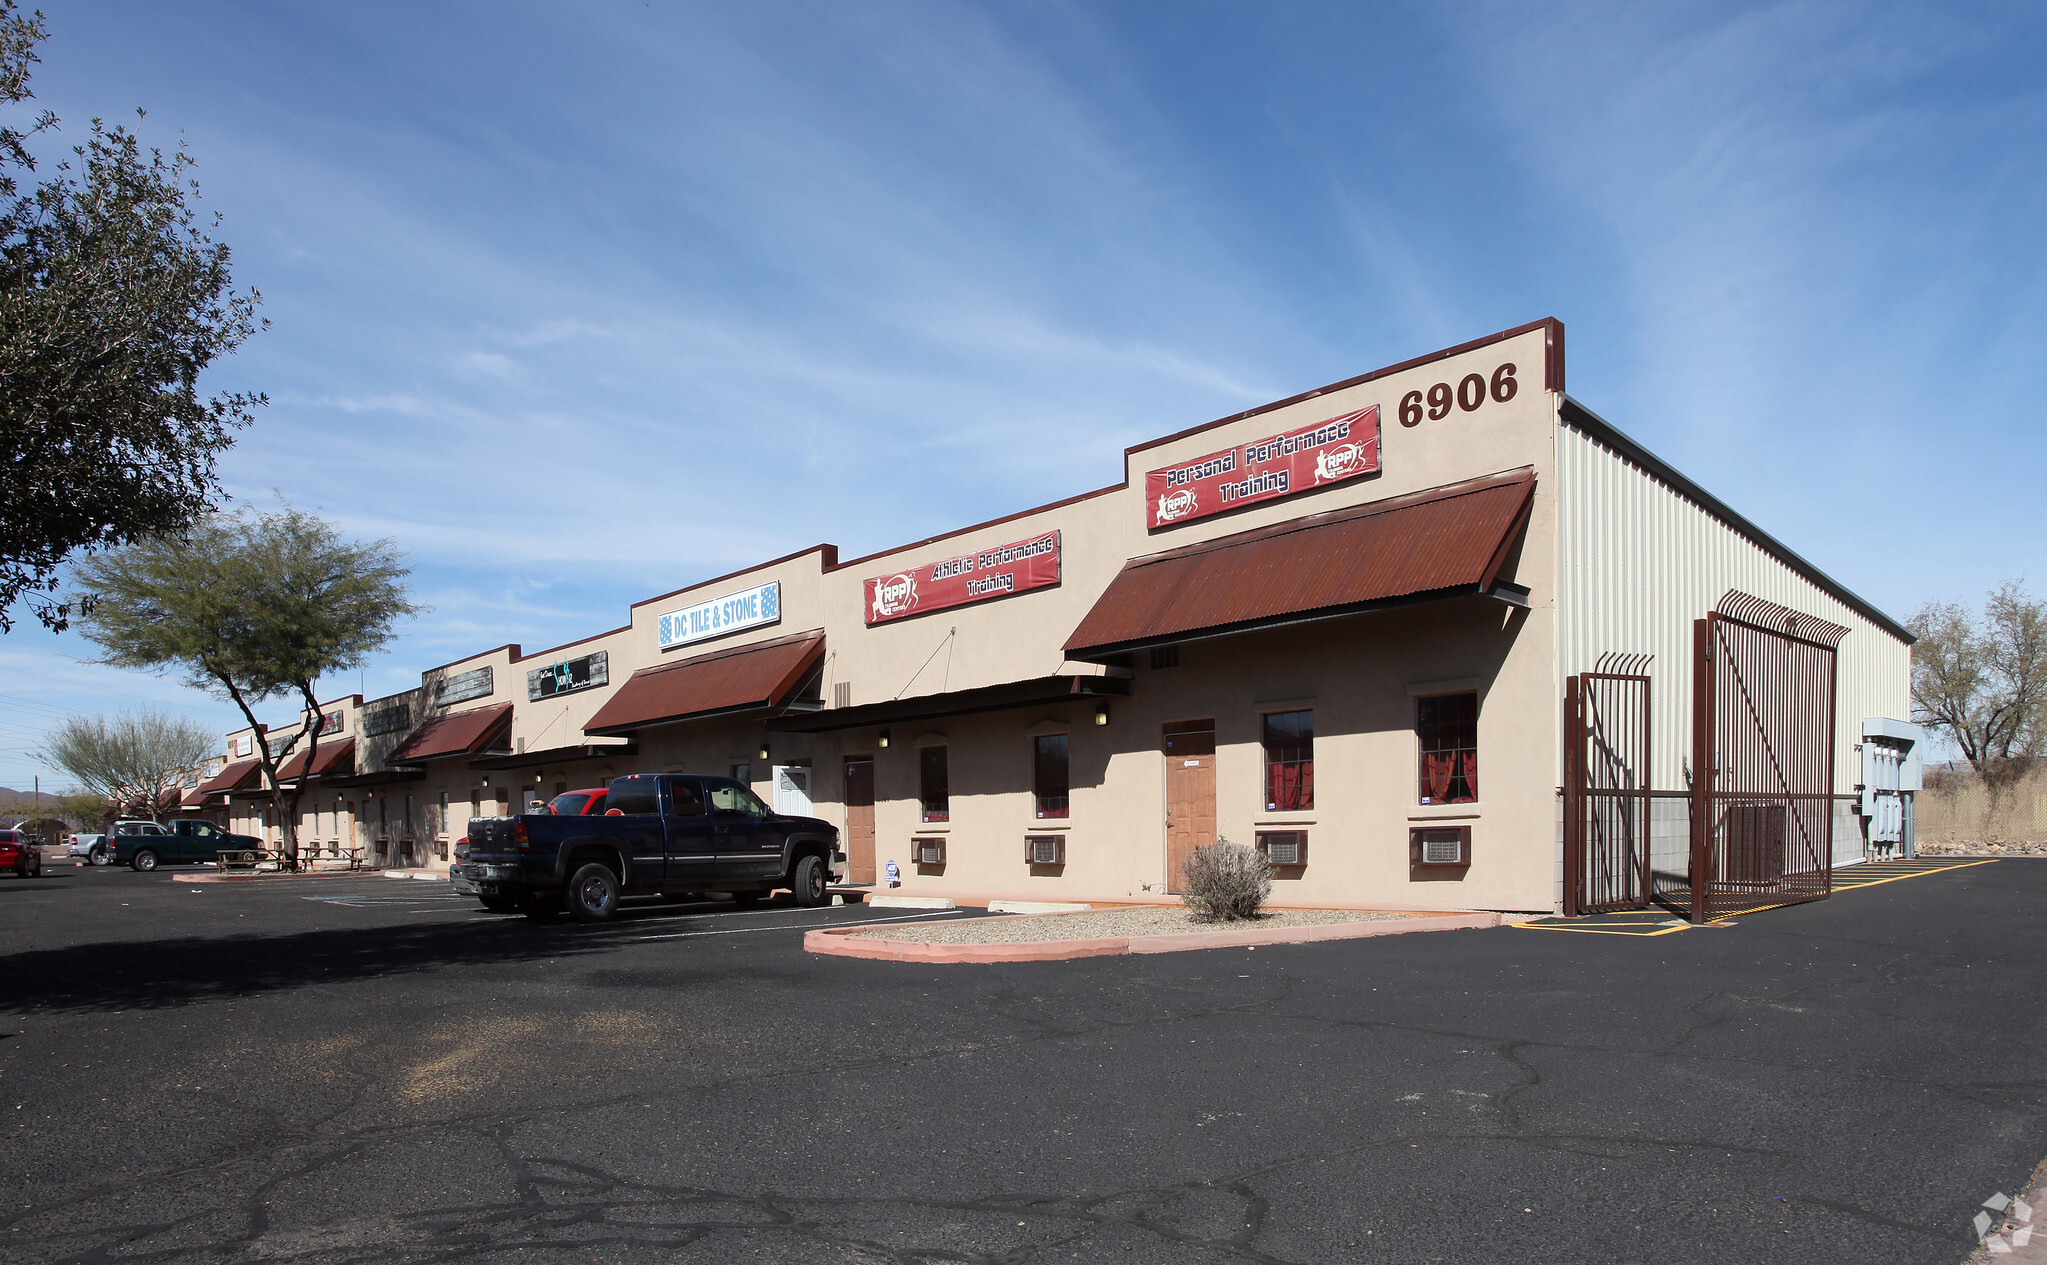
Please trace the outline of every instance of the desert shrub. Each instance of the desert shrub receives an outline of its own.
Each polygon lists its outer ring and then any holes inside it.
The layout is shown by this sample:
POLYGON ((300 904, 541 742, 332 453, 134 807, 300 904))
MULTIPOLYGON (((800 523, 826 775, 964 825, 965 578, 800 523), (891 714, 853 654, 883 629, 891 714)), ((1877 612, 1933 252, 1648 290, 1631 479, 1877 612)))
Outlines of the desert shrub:
POLYGON ((1181 866, 1186 888, 1183 901, 1199 920, 1211 921, 1248 919, 1255 917, 1271 891, 1271 871, 1266 861, 1254 848, 1220 839, 1197 849, 1181 866))

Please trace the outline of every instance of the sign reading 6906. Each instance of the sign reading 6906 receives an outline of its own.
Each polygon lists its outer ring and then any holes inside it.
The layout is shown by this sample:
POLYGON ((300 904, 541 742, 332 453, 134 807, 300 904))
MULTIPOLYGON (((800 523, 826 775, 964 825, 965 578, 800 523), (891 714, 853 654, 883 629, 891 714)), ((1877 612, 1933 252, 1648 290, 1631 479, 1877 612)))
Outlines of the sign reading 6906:
POLYGON ((1467 412, 1475 411, 1489 399, 1503 404, 1513 398, 1518 388, 1515 364, 1507 363, 1496 367, 1489 380, 1476 372, 1464 376, 1454 387, 1448 382, 1439 382, 1427 389, 1426 396, 1422 390, 1412 390, 1402 398, 1398 415, 1402 426, 1411 428, 1421 424, 1426 403, 1426 416, 1432 420, 1439 420, 1448 415, 1453 406, 1467 412))

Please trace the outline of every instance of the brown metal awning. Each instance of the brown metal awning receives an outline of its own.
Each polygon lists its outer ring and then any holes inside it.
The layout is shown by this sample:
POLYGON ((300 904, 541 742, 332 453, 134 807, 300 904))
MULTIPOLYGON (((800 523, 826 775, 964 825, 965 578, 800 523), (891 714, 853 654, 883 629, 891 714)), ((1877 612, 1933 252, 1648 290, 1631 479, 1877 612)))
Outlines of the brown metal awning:
POLYGON ((773 718, 766 723, 769 731, 813 733, 928 719, 1130 694, 1129 679, 1097 675, 1056 675, 968 689, 773 718))
POLYGON ((487 748, 491 739, 505 734, 511 722, 512 704, 502 703, 444 716, 420 728, 386 758, 387 765, 408 764, 430 759, 472 755, 487 748))
MULTIPOLYGON (((1527 519, 1535 485, 1533 469, 1522 469, 1294 520, 1128 561, 1063 646, 1071 660, 1100 660, 1133 650, 1348 614, 1426 599, 1493 592, 1502 565, 1527 519)), ((1503 585, 1497 596, 1525 605, 1525 590, 1503 585)))
POLYGON ((244 789, 255 782, 260 774, 261 762, 254 758, 229 763, 217 774, 199 785, 191 794, 203 797, 244 789))
POLYGON ((825 634, 817 630, 769 641, 735 647, 636 672, 582 729, 591 736, 615 735, 646 726, 766 708, 783 703, 802 685, 823 656, 825 634))
MULTIPOLYGON (((320 745, 314 752, 315 762, 312 772, 313 777, 351 774, 354 770, 355 739, 347 738, 339 741, 320 745)), ((279 780, 296 779, 305 771, 307 752, 302 750, 291 757, 279 770, 279 780)))
POLYGON ((636 740, 606 744, 593 743, 524 752, 473 761, 471 767, 480 770, 501 770, 633 756, 639 748, 636 740))

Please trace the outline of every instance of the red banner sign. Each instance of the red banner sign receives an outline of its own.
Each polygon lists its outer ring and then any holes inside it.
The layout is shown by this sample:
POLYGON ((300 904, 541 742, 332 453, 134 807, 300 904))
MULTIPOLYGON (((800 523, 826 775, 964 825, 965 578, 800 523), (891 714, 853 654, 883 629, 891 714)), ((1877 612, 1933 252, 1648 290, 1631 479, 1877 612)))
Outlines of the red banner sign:
POLYGON ((960 555, 920 567, 864 581, 867 626, 1055 585, 1060 582, 1060 533, 1055 531, 1027 540, 960 555))
POLYGON ((1373 406, 1146 474, 1146 496, 1150 528, 1156 529, 1354 479, 1378 471, 1380 462, 1378 405, 1373 406))

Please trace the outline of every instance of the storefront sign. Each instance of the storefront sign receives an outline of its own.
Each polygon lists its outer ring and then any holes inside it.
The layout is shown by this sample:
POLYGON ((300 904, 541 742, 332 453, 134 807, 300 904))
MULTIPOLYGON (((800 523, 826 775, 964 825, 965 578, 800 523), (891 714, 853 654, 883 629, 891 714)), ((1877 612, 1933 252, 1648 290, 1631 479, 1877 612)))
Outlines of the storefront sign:
POLYGON ((1373 406, 1146 474, 1146 497, 1150 528, 1156 529, 1362 477, 1379 469, 1379 406, 1373 406))
POLYGON ((364 736, 375 736, 411 727, 409 705, 400 704, 364 712, 360 724, 364 736))
POLYGON ((659 648, 665 650, 720 636, 743 629, 777 623, 780 619, 779 582, 770 582, 752 589, 715 598, 692 607, 680 609, 660 616, 658 628, 659 648))
POLYGON ((333 712, 322 713, 319 735, 324 736, 342 731, 344 720, 344 713, 338 710, 333 712))
POLYGON ((445 705, 486 696, 493 693, 493 668, 486 666, 440 680, 435 686, 435 705, 445 705))
POLYGON ((244 734, 239 736, 231 737, 228 742, 228 752, 230 756, 237 758, 246 758, 254 754, 254 739, 252 735, 244 734))
POLYGON ((537 701, 558 695, 608 684, 608 652, 598 651, 581 657, 559 661, 546 667, 530 670, 527 674, 529 701, 537 701))
POLYGON ((1060 533, 1055 531, 1027 540, 949 558, 939 562, 865 581, 866 622, 868 626, 1058 584, 1060 580, 1060 533))

